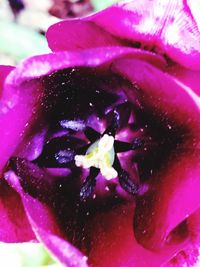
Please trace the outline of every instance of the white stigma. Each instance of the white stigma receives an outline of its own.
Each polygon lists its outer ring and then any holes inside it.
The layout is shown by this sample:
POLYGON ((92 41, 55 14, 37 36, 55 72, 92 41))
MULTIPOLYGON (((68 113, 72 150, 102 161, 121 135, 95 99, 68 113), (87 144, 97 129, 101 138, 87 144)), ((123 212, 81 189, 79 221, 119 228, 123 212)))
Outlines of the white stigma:
POLYGON ((99 168, 102 175, 108 180, 112 179, 117 177, 118 175, 117 171, 112 167, 114 160, 115 155, 114 148, 114 137, 107 134, 103 134, 105 135, 99 140, 92 144, 88 149, 86 153, 86 155, 76 155, 75 158, 75 163, 77 167, 89 168, 92 167, 99 168))

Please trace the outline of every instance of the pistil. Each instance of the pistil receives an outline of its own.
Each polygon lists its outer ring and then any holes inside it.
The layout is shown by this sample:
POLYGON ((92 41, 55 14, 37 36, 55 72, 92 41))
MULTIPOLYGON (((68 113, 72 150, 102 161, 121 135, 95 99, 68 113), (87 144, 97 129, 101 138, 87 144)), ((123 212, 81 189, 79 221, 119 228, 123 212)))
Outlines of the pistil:
POLYGON ((86 155, 76 155, 74 159, 75 159, 75 163, 77 167, 89 168, 93 167, 98 168, 105 179, 109 180, 117 177, 118 175, 117 171, 112 167, 112 166, 114 162, 115 155, 114 148, 114 137, 104 133, 103 137, 98 140, 91 145, 86 152, 86 155))

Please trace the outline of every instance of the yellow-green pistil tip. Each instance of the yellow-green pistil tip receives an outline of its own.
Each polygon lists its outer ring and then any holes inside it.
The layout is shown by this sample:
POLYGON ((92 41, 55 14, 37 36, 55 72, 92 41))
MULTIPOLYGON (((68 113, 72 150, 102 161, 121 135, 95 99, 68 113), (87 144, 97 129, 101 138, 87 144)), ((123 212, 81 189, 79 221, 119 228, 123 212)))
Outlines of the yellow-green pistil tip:
POLYGON ((76 155, 75 158, 75 163, 77 167, 89 168, 92 167, 99 168, 102 175, 108 180, 115 178, 119 175, 118 174, 117 172, 112 166, 114 162, 115 155, 114 148, 114 137, 104 133, 103 137, 98 140, 89 147, 86 153, 86 155, 76 155))

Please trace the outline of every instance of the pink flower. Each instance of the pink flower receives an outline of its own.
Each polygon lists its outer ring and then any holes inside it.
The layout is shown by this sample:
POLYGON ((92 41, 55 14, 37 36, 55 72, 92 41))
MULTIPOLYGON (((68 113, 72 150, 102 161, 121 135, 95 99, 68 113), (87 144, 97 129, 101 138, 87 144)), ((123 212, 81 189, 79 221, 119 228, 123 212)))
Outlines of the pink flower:
POLYGON ((189 1, 152 1, 144 0, 139 3, 135 1, 124 1, 90 17, 71 21, 63 21, 50 27, 47 38, 53 53, 27 59, 9 73, 4 83, 3 79, 11 69, 3 67, 2 89, 0 107, 1 148, 0 167, 2 171, 2 190, 8 193, 10 205, 6 205, 5 198, 2 197, 1 217, 6 219, 2 227, 1 241, 18 242, 34 239, 34 235, 66 266, 140 266, 181 266, 185 261, 189 266, 197 260, 200 237, 199 233, 200 223, 199 213, 200 199, 199 179, 200 169, 199 159, 200 107, 199 97, 200 41, 199 22, 196 15, 195 8, 189 1), (108 145, 110 151, 106 156, 110 157, 108 167, 113 167, 118 174, 118 178, 108 179, 101 164, 106 163, 102 157, 99 143, 104 141, 106 135, 114 137, 108 145), (91 166, 90 170, 96 166, 100 173, 90 174, 83 161, 91 151, 98 158, 91 166), (74 160, 77 155, 83 156, 80 164, 74 160), (19 217, 14 216, 18 204, 20 208, 19 217), (131 148, 129 152, 120 152, 125 146, 131 148), (19 225, 18 218, 23 219, 23 225, 19 225), (88 184, 84 180, 93 175, 88 184), (85 196, 80 199, 80 192, 85 196), (117 162, 111 160, 113 155, 117 162), (96 155, 95 149, 100 150, 96 155))

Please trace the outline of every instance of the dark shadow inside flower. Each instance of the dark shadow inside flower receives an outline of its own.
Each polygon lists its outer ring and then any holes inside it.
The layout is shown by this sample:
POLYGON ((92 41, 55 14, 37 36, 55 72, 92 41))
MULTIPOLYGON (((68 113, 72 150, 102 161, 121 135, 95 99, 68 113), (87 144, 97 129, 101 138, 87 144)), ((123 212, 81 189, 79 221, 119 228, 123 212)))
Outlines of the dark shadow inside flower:
POLYGON ((152 110, 144 106, 135 109, 135 113, 138 123, 140 130, 149 133, 148 143, 147 141, 144 148, 145 153, 136 155, 135 159, 138 165, 140 176, 141 181, 146 181, 151 179, 153 173, 163 168, 167 162, 170 155, 183 143, 185 138, 187 134, 187 130, 180 126, 174 121, 169 120, 165 114, 157 114, 152 110))
MULTIPOLYGON (((152 179, 154 173, 166 168, 165 164, 176 149, 183 141, 187 131, 167 118, 167 114, 158 114, 151 108, 145 105, 144 97, 137 88, 118 76, 104 71, 84 68, 59 71, 41 79, 45 90, 45 94, 41 108, 41 122, 45 121, 46 130, 42 149, 37 150, 42 152, 30 162, 26 156, 17 155, 11 159, 10 166, 20 178, 21 184, 25 192, 45 203, 51 207, 56 215, 58 223, 70 242, 88 254, 91 246, 91 235, 92 222, 97 214, 111 210, 119 205, 134 201, 133 194, 142 193, 134 189, 152 179), (113 143, 114 159, 109 162, 109 167, 114 167, 118 175, 109 179, 102 174, 104 170, 98 165, 92 165, 87 168, 78 165, 75 160, 76 155, 84 156, 93 151, 105 136, 112 137, 113 143), (95 176, 89 182, 89 189, 83 186, 89 176, 95 176), (86 192, 87 198, 81 201, 80 192, 86 192), (93 168, 101 169, 94 174, 89 172, 93 168), (93 146, 98 141, 97 145, 93 146)), ((27 135, 33 139, 33 135, 30 131, 27 135)))
MULTIPOLYGON (((146 182, 151 186, 151 190, 146 192, 145 197, 142 196, 137 198, 136 205, 136 209, 134 221, 134 230, 135 236, 139 243, 145 247, 148 247, 146 240, 151 240, 151 235, 155 230, 153 224, 149 223, 149 228, 143 225, 144 221, 148 221, 143 218, 150 218, 149 214, 154 214, 153 208, 155 203, 159 203, 159 199, 155 196, 155 192, 159 187, 159 183, 162 183, 161 179, 170 167, 169 161, 174 159, 175 162, 179 156, 186 152, 189 148, 184 145, 185 141, 190 137, 191 133, 188 127, 178 124, 174 119, 174 121, 168 118, 167 114, 158 113, 144 105, 142 108, 136 108, 135 112, 140 128, 148 133, 150 137, 150 142, 145 149, 145 154, 138 153, 135 158, 140 176, 140 182, 146 182), (143 209, 143 205, 147 205, 149 207, 146 211, 143 209), (160 176, 159 180, 154 178, 160 176), (143 214, 140 216, 137 214, 143 214)), ((189 232, 187 224, 187 220, 184 220, 174 227, 166 237, 165 241, 168 247, 180 244, 187 240, 189 235, 189 232)), ((150 247, 155 245, 150 241, 150 247)), ((167 207, 163 207, 163 209, 167 212, 167 207)), ((166 182, 165 186, 167 189, 168 185, 166 182)), ((140 103, 145 103, 141 101, 140 103)))
POLYGON ((12 243, 18 243, 27 242, 30 240, 34 240, 36 239, 34 234, 31 228, 29 221, 27 220, 26 213, 22 204, 19 196, 7 183, 4 179, 0 179, 0 190, 1 200, 0 204, 1 210, 1 226, 0 230, 1 242, 12 243), (23 227, 20 226, 23 225, 23 227))

